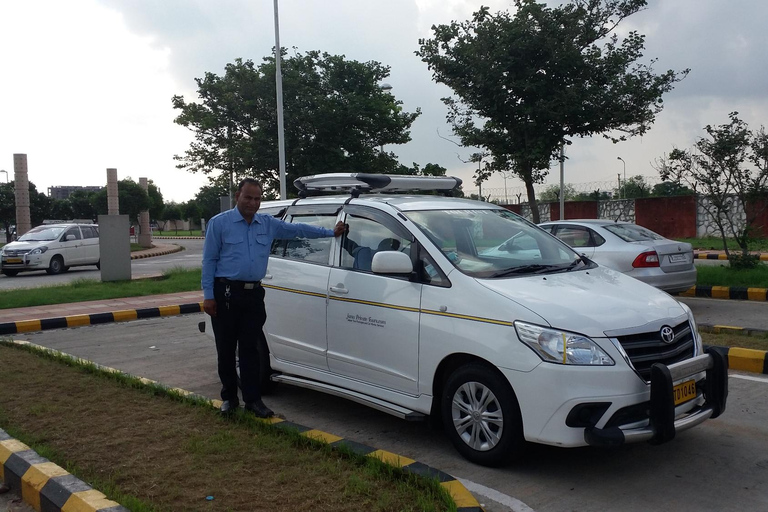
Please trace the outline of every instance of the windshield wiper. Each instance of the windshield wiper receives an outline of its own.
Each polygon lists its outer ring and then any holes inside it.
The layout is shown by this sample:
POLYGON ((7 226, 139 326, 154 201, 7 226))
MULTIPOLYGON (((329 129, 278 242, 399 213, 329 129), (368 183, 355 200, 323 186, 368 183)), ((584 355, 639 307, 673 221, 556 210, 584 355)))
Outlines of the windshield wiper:
POLYGON ((490 278, 502 277, 515 274, 531 273, 536 274, 545 273, 550 271, 563 269, 560 265, 537 264, 530 264, 511 268, 497 272, 491 275, 490 278))

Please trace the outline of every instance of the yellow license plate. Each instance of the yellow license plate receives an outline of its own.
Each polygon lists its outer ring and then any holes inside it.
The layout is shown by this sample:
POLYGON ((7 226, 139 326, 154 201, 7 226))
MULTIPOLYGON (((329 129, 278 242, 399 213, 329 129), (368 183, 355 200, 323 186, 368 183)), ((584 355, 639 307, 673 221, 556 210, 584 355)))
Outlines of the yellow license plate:
POLYGON ((673 387, 674 402, 675 406, 679 405, 693 399, 697 396, 696 388, 696 384, 695 380, 690 380, 681 383, 673 387))
POLYGON ((22 259, 20 258, 7 258, 5 261, 10 264, 15 264, 22 263, 22 259))

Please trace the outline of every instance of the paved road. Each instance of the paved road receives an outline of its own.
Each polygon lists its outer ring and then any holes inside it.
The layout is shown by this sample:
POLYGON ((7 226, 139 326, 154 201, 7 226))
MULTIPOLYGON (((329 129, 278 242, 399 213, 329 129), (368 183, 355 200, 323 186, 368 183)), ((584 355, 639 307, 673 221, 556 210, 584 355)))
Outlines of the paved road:
POLYGON ((697 322, 702 324, 736 326, 764 330, 768 331, 768 302, 719 299, 688 297, 676 297, 679 301, 688 305, 691 309, 697 322))
MULTIPOLYGON (((431 429, 425 423, 408 423, 343 399, 284 385, 265 399, 270 406, 290 420, 416 459, 462 479, 489 512, 508 510, 524 511, 599 510, 626 511, 669 510, 684 511, 715 510, 768 510, 768 380, 761 376, 731 373, 728 411, 724 416, 682 434, 672 442, 661 446, 633 445, 614 450, 572 449, 532 446, 526 460, 512 467, 497 469, 485 468, 468 463, 456 453, 443 433, 431 429)), ((119 323, 14 336, 129 372, 216 398, 219 390, 212 340, 196 331, 203 314, 119 323)))
MULTIPOLYGON (((203 240, 191 239, 183 240, 158 240, 158 243, 178 245, 184 247, 183 251, 167 255, 141 259, 131 260, 131 272, 133 278, 155 275, 176 267, 192 268, 193 267, 201 267, 203 240)), ((10 277, 0 274, 0 290, 20 288, 30 288, 55 285, 68 283, 77 279, 84 279, 101 280, 100 271, 94 266, 72 267, 68 272, 57 275, 48 275, 45 271, 23 272, 14 277, 10 277)))

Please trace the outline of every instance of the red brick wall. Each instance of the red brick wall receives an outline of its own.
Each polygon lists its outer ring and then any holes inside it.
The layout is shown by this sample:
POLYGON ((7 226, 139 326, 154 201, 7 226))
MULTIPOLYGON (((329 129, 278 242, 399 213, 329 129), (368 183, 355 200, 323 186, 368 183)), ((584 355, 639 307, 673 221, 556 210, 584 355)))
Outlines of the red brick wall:
POLYGON ((752 227, 756 230, 750 235, 756 236, 768 237, 768 199, 764 199, 755 202, 754 205, 748 203, 746 208, 748 217, 750 217, 756 213, 757 215, 756 220, 752 223, 752 227))
MULTIPOLYGON (((594 219, 598 218, 598 201, 567 201, 564 203, 565 209, 565 214, 564 219, 594 219)), ((549 203, 550 207, 550 220, 560 220, 560 205, 558 201, 557 203, 549 203)))
POLYGON ((517 214, 522 215, 522 205, 518 204, 512 204, 510 205, 500 205, 504 208, 517 214))
POLYGON ((696 228, 697 205, 695 196, 679 196, 664 198, 647 198, 635 200, 635 223, 648 228, 668 238, 691 238, 696 237, 696 228))

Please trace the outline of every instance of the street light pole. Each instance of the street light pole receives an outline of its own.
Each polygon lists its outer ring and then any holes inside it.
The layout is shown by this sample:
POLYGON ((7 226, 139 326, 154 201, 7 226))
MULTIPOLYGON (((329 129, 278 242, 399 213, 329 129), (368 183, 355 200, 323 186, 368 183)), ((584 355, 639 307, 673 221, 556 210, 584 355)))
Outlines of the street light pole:
POLYGON ((286 182, 285 143, 284 138, 283 99, 281 65, 281 49, 279 39, 279 29, 278 0, 274 0, 275 38, 276 90, 277 108, 278 141, 279 163, 280 199, 287 199, 286 182))
POLYGON ((622 157, 621 158, 620 156, 616 158, 621 161, 622 161, 623 165, 624 173, 624 180, 622 190, 620 190, 620 193, 622 193, 624 199, 626 199, 626 164, 622 157))
MULTIPOLYGON (((386 83, 383 83, 379 86, 381 90, 387 93, 392 90, 393 86, 388 83, 384 82, 386 83)), ((383 156, 384 150, 384 146, 383 141, 380 147, 380 151, 383 156)))

